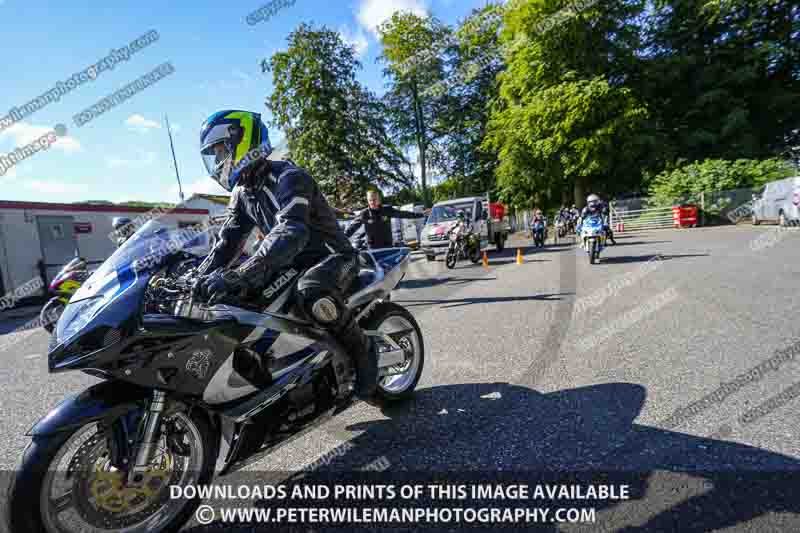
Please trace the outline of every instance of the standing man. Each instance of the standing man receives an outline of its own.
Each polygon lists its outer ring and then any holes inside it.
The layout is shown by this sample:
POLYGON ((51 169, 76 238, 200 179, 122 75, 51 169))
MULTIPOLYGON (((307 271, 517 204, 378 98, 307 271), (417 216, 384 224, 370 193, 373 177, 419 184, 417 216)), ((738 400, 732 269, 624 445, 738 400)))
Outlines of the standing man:
POLYGON ((354 220, 346 230, 346 234, 349 238, 363 225, 365 229, 368 247, 372 249, 388 248, 393 246, 391 218, 411 219, 424 218, 425 214, 402 211, 389 206, 382 206, 380 194, 377 190, 369 190, 367 196, 368 208, 362 211, 354 220))

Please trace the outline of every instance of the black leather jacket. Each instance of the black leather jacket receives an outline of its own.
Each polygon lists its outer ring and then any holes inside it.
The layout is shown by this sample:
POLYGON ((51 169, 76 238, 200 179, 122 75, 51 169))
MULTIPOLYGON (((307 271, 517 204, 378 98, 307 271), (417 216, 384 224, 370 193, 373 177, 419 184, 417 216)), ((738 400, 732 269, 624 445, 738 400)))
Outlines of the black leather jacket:
POLYGON ((236 269, 243 282, 252 287, 262 287, 275 272, 286 266, 311 267, 332 253, 356 253, 338 225, 335 214, 316 183, 306 171, 287 161, 264 161, 256 164, 245 186, 238 186, 233 190, 228 208, 228 217, 220 229, 219 240, 211 253, 199 268, 199 275, 207 274, 230 263, 240 252, 252 230, 257 226, 265 235, 257 251, 244 263, 236 269))
POLYGON ((392 218, 408 219, 425 218, 424 214, 398 210, 394 207, 381 205, 378 209, 373 210, 369 208, 363 210, 348 227, 346 233, 348 237, 353 235, 360 227, 364 226, 366 231, 367 241, 370 248, 383 248, 392 247, 393 243, 391 223, 392 218))

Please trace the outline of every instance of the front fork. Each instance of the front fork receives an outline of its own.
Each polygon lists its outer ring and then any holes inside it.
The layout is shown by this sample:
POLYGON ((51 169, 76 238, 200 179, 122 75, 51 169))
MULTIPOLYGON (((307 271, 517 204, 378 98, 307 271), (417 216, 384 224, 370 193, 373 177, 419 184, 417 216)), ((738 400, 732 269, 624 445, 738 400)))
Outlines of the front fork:
POLYGON ((128 473, 128 479, 129 483, 134 484, 141 482, 144 477, 143 474, 150 466, 160 437, 159 430, 164 411, 166 404, 166 392, 156 390, 153 393, 153 397, 147 410, 144 415, 144 419, 140 427, 142 428, 138 436, 134 462, 128 473))

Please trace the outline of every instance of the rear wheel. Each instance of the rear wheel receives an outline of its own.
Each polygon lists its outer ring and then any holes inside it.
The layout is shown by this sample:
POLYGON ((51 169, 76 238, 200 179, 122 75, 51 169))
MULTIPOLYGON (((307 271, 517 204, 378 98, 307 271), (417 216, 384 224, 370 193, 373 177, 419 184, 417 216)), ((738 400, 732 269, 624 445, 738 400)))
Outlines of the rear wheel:
POLYGON ((436 256, 434 255, 426 255, 426 258, 428 262, 432 262, 436 260, 436 256))
POLYGON ((422 374, 424 363, 424 346, 422 333, 415 319, 408 310, 394 303, 384 302, 375 308, 363 326, 365 330, 376 330, 389 335, 403 350, 405 355, 405 361, 391 368, 392 375, 384 377, 379 380, 376 395, 378 400, 389 402, 405 400, 412 396, 422 374))
POLYGON ((216 446, 212 431, 204 418, 179 412, 165 420, 165 425, 174 429, 168 445, 166 437, 162 437, 150 468, 144 472, 142 482, 135 487, 125 484, 126 474, 110 465, 110 452, 105 431, 97 422, 47 437, 35 437, 24 452, 21 465, 12 479, 8 491, 8 518, 12 531, 45 531, 49 533, 108 530, 131 532, 177 532, 190 518, 201 502, 199 498, 190 499, 170 498, 170 485, 201 485, 210 482, 216 457, 216 446))

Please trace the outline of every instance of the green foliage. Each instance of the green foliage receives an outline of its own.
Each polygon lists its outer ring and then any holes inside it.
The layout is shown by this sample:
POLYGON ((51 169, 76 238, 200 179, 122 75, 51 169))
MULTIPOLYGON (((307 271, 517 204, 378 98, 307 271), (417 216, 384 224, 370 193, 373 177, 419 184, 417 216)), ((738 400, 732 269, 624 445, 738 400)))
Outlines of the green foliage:
POLYGON ((342 205, 363 199, 366 188, 372 184, 391 188, 406 187, 412 180, 409 165, 389 134, 385 106, 355 80, 355 73, 362 66, 355 58, 355 51, 344 43, 338 33, 324 27, 317 29, 302 23, 288 38, 288 51, 276 53, 261 65, 273 74, 274 91, 267 102, 276 123, 286 134, 292 159, 311 172, 334 205, 342 205))
POLYGON ((474 11, 463 22, 455 33, 453 54, 445 81, 437 87, 438 95, 443 99, 441 111, 435 120, 435 128, 443 133, 446 141, 437 166, 443 174, 462 183, 461 189, 468 194, 483 193, 494 187, 498 160, 495 152, 482 148, 488 127, 492 103, 498 94, 497 74, 504 68, 498 36, 502 18, 502 7, 490 4, 474 11))
POLYGON ((690 160, 717 159, 765 159, 782 153, 798 141, 797 126, 800 122, 800 74, 798 70, 800 18, 796 0, 660 0, 644 23, 646 39, 634 86, 654 111, 653 128, 662 146, 660 163, 663 168, 679 157, 690 160))
POLYGON ((780 159, 756 160, 741 159, 737 160, 708 160, 686 164, 659 174, 652 181, 650 192, 658 205, 669 205, 679 199, 696 202, 700 192, 726 191, 736 189, 758 187, 766 183, 795 175, 796 169, 790 164, 780 159))
MULTIPOLYGON (((796 0, 512 0, 475 9, 455 27, 408 12, 397 12, 380 29, 388 91, 380 101, 354 81, 360 65, 335 32, 302 25, 290 36, 289 51, 272 56, 269 66, 275 73, 275 92, 268 103, 278 125, 286 130, 294 160, 310 169, 336 202, 363 202, 363 192, 370 183, 390 192, 395 204, 437 200, 492 191, 493 196, 516 208, 553 208, 565 202, 578 204, 591 191, 610 198, 619 193, 652 191, 662 203, 677 197, 695 198, 699 192, 749 187, 790 173, 777 158, 800 157, 800 12, 796 0), (403 154, 417 152, 423 176, 419 187, 413 182, 412 165, 403 154), (445 181, 428 189, 429 173, 446 176, 445 181)), ((712 204, 723 209, 725 199, 712 204)))
POLYGON ((577 187, 591 187, 599 193, 626 189, 641 178, 635 162, 647 149, 649 138, 640 134, 649 112, 631 89, 618 84, 619 71, 631 62, 636 42, 631 19, 640 7, 624 2, 615 7, 588 4, 584 10, 570 12, 568 17, 563 16, 565 4, 558 0, 515 2, 506 12, 501 40, 507 55, 508 68, 500 74, 500 97, 493 109, 488 132, 483 146, 496 152, 500 161, 496 174, 502 197, 514 206, 560 204, 565 194, 577 187), (561 24, 539 31, 554 13, 560 13, 561 24))
POLYGON ((390 77, 389 88, 385 100, 393 130, 400 146, 415 146, 420 157, 422 194, 426 205, 430 205, 427 181, 429 157, 436 159, 438 155, 429 153, 440 151, 437 142, 445 134, 436 128, 434 122, 442 107, 442 99, 423 94, 424 89, 441 82, 444 78, 444 54, 448 47, 450 29, 436 19, 420 17, 410 12, 395 12, 392 17, 379 28, 383 50, 381 58, 386 65, 385 74, 390 77))

